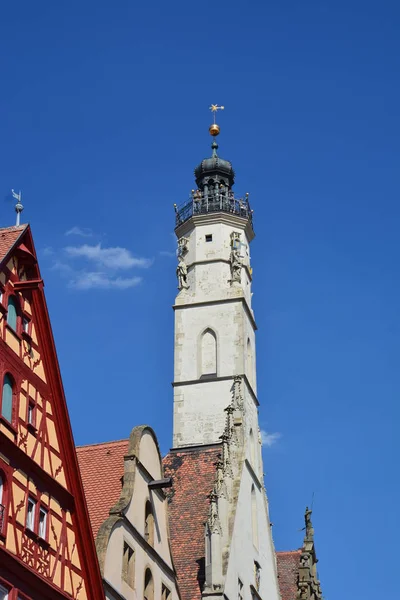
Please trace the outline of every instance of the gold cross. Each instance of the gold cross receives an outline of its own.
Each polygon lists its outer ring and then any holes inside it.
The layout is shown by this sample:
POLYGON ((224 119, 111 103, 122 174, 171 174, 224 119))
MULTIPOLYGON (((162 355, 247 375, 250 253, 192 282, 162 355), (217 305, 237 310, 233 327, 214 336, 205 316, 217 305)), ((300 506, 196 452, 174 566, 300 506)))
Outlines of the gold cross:
POLYGON ((219 110, 224 110, 225 107, 223 106, 219 106, 216 104, 212 104, 210 107, 210 109, 214 115, 214 124, 215 122, 216 116, 216 112, 219 110))

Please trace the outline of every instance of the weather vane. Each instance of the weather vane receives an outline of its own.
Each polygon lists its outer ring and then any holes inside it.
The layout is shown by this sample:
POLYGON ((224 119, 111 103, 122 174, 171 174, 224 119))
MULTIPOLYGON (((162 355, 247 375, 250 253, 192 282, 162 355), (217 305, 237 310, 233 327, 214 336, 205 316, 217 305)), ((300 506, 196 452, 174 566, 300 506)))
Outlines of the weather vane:
POLYGON ((220 132, 220 128, 216 123, 216 114, 218 110, 223 110, 226 108, 223 106, 218 106, 217 104, 213 104, 210 106, 210 110, 211 110, 213 114, 214 120, 213 124, 210 126, 209 130, 210 134, 214 137, 218 135, 220 132))
POLYGON ((20 226, 20 215, 23 210, 22 199, 22 193, 20 190, 19 193, 15 192, 14 189, 11 190, 13 198, 17 200, 17 202, 15 206, 15 210, 17 214, 16 219, 16 226, 20 226))

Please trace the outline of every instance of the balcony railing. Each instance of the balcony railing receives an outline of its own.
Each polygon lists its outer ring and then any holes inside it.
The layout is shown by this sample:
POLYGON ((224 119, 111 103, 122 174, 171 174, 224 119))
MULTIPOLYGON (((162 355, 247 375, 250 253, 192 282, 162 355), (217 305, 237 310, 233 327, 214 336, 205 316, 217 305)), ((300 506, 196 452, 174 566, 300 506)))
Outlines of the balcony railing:
POLYGON ((235 198, 232 192, 221 192, 211 195, 210 193, 206 195, 199 192, 195 192, 190 199, 179 207, 175 205, 176 217, 176 226, 179 226, 193 216, 210 213, 223 212, 233 214, 248 220, 252 223, 252 213, 249 202, 248 197, 242 198, 235 198))

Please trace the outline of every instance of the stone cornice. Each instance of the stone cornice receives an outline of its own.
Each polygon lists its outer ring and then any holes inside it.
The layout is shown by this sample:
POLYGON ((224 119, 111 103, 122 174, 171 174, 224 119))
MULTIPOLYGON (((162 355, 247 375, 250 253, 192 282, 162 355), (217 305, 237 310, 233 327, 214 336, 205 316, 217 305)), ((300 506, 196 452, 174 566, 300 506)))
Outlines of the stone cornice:
POLYGON ((182 224, 175 228, 175 232, 178 238, 189 233, 195 226, 199 225, 216 224, 221 223, 239 228, 245 231, 247 237, 250 243, 254 239, 255 235, 254 231, 250 222, 247 218, 243 218, 231 213, 221 212, 213 212, 193 216, 182 224))
POLYGON ((246 299, 242 296, 234 298, 228 298, 220 300, 213 300, 199 301, 190 303, 190 302, 183 304, 174 304, 173 307, 174 310, 202 306, 208 306, 228 303, 237 302, 242 302, 244 306, 245 311, 255 331, 257 330, 257 326, 253 315, 251 310, 248 305, 246 299))
POLYGON ((255 402, 256 406, 259 406, 259 402, 255 393, 246 375, 244 374, 234 374, 236 375, 220 376, 211 376, 203 379, 187 380, 176 382, 172 382, 172 387, 178 387, 186 385, 201 384, 205 383, 232 380, 239 375, 243 379, 250 394, 255 402))

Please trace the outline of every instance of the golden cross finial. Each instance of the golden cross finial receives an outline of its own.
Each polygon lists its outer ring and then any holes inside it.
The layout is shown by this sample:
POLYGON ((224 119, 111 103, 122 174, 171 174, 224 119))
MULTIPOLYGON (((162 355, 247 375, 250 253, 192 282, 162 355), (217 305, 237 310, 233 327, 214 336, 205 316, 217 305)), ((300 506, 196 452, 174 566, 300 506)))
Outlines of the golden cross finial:
POLYGON ((225 107, 223 106, 219 106, 216 104, 212 104, 210 107, 210 109, 212 112, 214 116, 214 122, 215 124, 216 114, 219 109, 220 110, 224 110, 225 107))

